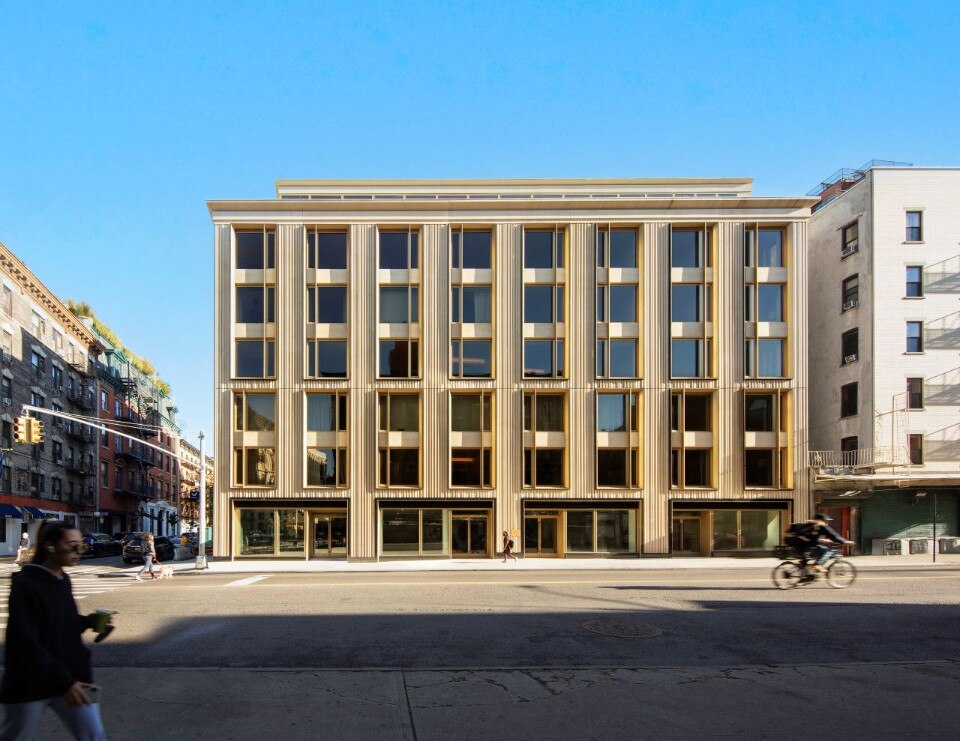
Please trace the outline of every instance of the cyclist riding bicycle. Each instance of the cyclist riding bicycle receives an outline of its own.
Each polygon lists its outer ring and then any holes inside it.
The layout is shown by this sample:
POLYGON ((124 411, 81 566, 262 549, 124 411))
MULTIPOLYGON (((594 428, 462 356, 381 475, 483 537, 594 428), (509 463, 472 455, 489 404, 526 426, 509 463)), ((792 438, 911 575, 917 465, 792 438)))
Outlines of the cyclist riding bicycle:
POLYGON ((788 535, 785 542, 796 550, 802 559, 814 561, 813 568, 819 571, 826 571, 824 565, 831 556, 832 549, 826 544, 830 543, 843 544, 852 544, 853 541, 845 539, 828 524, 833 519, 826 515, 818 513, 805 522, 792 524, 788 530, 788 535))

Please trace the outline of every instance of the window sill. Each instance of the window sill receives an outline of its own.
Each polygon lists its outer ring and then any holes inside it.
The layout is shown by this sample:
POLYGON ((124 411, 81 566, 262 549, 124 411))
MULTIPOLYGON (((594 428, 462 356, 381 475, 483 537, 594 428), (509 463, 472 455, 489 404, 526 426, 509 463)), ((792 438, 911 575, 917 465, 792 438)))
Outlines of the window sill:
POLYGON ((841 414, 840 418, 841 420, 846 419, 851 419, 859 416, 858 412, 857 414, 843 415, 841 414))
POLYGON ((905 355, 922 355, 926 354, 925 351, 906 351, 902 354, 905 355))
POLYGON ((923 300, 926 296, 904 296, 901 300, 910 301, 923 300))
POLYGON ((856 249, 846 254, 842 254, 841 257, 841 262, 858 254, 859 254, 859 249, 856 249))
POLYGON ((921 245, 925 244, 925 240, 906 240, 901 243, 903 245, 921 245))

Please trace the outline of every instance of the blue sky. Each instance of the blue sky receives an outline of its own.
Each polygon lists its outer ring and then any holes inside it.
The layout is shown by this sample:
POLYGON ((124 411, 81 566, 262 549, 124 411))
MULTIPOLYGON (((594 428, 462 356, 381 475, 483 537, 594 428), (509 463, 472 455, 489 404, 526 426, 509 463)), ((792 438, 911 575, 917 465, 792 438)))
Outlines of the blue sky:
POLYGON ((561 177, 753 176, 756 194, 801 194, 835 170, 878 158, 934 165, 960 165, 960 51, 960 11, 955 3, 800 2, 556 3, 22 3, 0 0, 0 238, 60 297, 86 300, 131 348, 150 359, 174 388, 187 438, 212 427, 212 229, 204 201, 212 198, 273 197, 276 178, 561 177))

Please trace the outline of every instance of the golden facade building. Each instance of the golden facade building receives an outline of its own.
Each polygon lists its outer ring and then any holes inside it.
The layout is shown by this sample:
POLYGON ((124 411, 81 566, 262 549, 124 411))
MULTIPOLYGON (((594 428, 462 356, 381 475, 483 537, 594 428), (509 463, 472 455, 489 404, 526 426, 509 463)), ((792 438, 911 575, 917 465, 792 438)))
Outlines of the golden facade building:
POLYGON ((806 232, 812 198, 753 197, 750 179, 674 180, 282 181, 275 200, 210 201, 216 261, 216 473, 215 556, 239 558, 491 557, 500 550, 503 531, 526 557, 685 555, 763 551, 777 544, 789 521, 809 513, 805 420, 807 415, 806 232))

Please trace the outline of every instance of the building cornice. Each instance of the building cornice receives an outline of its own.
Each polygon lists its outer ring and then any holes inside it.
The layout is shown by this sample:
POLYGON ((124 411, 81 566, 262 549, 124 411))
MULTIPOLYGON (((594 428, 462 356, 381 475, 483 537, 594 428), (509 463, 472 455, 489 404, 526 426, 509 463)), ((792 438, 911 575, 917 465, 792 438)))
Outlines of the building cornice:
POLYGON ((596 214, 601 211, 622 212, 634 211, 641 212, 663 211, 672 212, 708 211, 733 213, 745 211, 797 209, 809 209, 820 200, 814 197, 747 197, 724 198, 653 198, 649 197, 604 199, 596 198, 577 200, 568 198, 553 200, 459 200, 441 199, 429 201, 372 201, 312 200, 212 200, 207 202, 209 213, 214 217, 229 213, 344 214, 345 218, 352 214, 423 212, 431 213, 456 212, 539 212, 559 211, 568 214, 596 214))
POLYGON ((103 351, 103 347, 94 333, 73 314, 66 305, 57 298, 21 260, 0 241, 0 270, 17 282, 21 289, 77 338, 83 341, 88 349, 96 355, 103 351))

